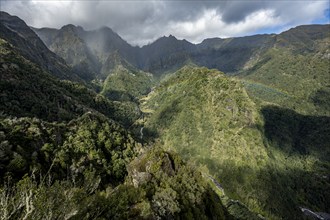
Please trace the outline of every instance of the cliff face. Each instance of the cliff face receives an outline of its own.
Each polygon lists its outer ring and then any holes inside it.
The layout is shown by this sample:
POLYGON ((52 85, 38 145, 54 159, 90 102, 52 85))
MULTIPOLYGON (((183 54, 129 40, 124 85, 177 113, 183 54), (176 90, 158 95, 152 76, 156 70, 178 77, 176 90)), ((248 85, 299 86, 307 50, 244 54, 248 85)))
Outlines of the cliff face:
POLYGON ((54 53, 49 50, 46 46, 40 39, 25 23, 25 22, 17 17, 9 15, 5 12, 1 12, 1 18, 0 22, 1 28, 0 37, 4 39, 14 46, 25 58, 37 64, 42 67, 42 69, 53 74, 53 75, 62 79, 67 79, 77 81, 81 81, 79 77, 71 71, 71 69, 66 65, 65 61, 54 53))

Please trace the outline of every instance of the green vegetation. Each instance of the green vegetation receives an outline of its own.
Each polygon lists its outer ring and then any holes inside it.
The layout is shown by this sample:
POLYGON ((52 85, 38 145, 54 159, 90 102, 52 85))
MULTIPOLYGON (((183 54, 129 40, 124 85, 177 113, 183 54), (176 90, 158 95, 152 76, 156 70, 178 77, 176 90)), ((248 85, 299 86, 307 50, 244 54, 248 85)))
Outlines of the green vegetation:
MULTIPOLYGON (((10 44, 1 39, 0 44, 1 59, 0 66, 1 70, 0 157, 0 219, 170 219, 233 219, 226 210, 219 197, 203 178, 198 170, 184 163, 176 154, 163 151, 159 145, 149 149, 138 142, 125 128, 130 126, 140 115, 134 103, 130 101, 109 101, 105 96, 98 94, 81 84, 68 81, 61 81, 44 72, 21 56, 10 44)), ((133 92, 141 92, 144 85, 133 92)))
POLYGON ((135 157, 138 145, 126 131, 114 122, 101 115, 87 113, 81 117, 66 124, 62 123, 48 123, 35 118, 5 118, 1 119, 1 143, 2 157, 1 178, 5 175, 10 175, 16 178, 21 178, 24 174, 38 171, 45 175, 48 171, 52 173, 52 178, 59 179, 65 178, 68 175, 72 175, 78 179, 83 177, 85 172, 91 170, 97 174, 103 182, 109 183, 122 181, 125 175, 125 167, 130 160, 135 157))
POLYGON ((241 71, 239 77, 242 78, 248 92, 253 99, 277 104, 294 110, 302 114, 323 115, 329 115, 329 107, 330 100, 326 91, 328 91, 330 79, 329 58, 327 58, 327 42, 329 42, 330 38, 314 41, 313 51, 298 53, 297 50, 307 50, 306 46, 294 47, 293 49, 289 47, 276 47, 269 49, 266 53, 262 55, 259 61, 249 69, 241 71))
POLYGON ((154 43, 142 48, 130 46, 109 28, 102 28, 96 31, 85 31, 80 27, 68 25, 59 30, 40 31, 49 46, 70 64, 74 72, 59 58, 48 50, 36 35, 18 18, 2 12, 6 19, 1 23, 0 56, 0 219, 264 219, 304 219, 300 207, 305 207, 317 212, 329 212, 330 196, 329 172, 330 168, 330 110, 329 33, 325 25, 301 26, 278 35, 260 35, 248 37, 227 39, 209 39, 198 45, 178 40, 173 36, 161 38, 154 43), (233 73, 235 77, 229 77, 217 70, 197 67, 196 64, 219 68, 233 73), (156 87, 154 76, 131 65, 127 60, 140 68, 153 70, 160 82, 156 87), (186 65, 176 72, 165 74, 186 65), (77 81, 61 80, 55 77, 77 81))
POLYGON ((0 111, 6 114, 20 117, 24 116, 31 117, 36 117, 50 121, 67 121, 75 118, 89 111, 98 111, 126 126, 130 125, 139 117, 140 113, 131 103, 112 102, 81 84, 64 80, 60 81, 39 69, 36 65, 28 61, 18 54, 13 47, 4 40, 0 39, 0 50, 1 54, 0 67, 2 73, 0 77, 1 99, 0 111))
POLYGON ((135 186, 139 186, 144 192, 148 204, 144 204, 145 208, 145 213, 154 213, 152 218, 173 219, 232 219, 222 205, 220 200, 216 193, 214 192, 196 169, 185 165, 178 155, 162 151, 156 145, 153 149, 134 160, 129 167, 129 173, 127 181, 135 186))
MULTIPOLYGON (((141 110, 151 113, 146 123, 146 128, 157 131, 162 147, 176 151, 185 159, 197 164, 216 178, 223 186, 227 195, 234 200, 238 199, 250 209, 268 218, 275 219, 283 218, 296 219, 302 218, 299 206, 313 207, 317 211, 328 211, 329 200, 325 193, 329 191, 328 177, 326 173, 329 169, 329 118, 325 116, 319 118, 303 116, 289 110, 267 106, 258 106, 253 103, 238 80, 232 79, 217 71, 204 68, 196 68, 184 67, 163 82, 145 100, 141 110)), ((273 95, 277 90, 270 90, 273 95)))
POLYGON ((122 101, 129 101, 138 102, 138 100, 141 96, 146 95, 150 92, 152 87, 154 83, 152 75, 132 68, 128 69, 122 65, 117 65, 111 72, 107 77, 103 84, 103 87, 101 93, 102 94, 111 100, 122 101))
POLYGON ((134 159, 142 147, 126 131, 104 116, 87 113, 81 117, 66 124, 48 123, 37 119, 25 118, 13 119, 5 118, 1 119, 0 148, 1 176, 0 199, 1 219, 21 218, 36 219, 70 218, 75 219, 91 219, 95 218, 106 219, 134 219, 138 218, 155 219, 160 218, 183 219, 232 219, 226 211, 217 195, 202 177, 200 172, 184 164, 182 160, 175 154, 162 151, 158 146, 141 154, 138 158, 134 159))

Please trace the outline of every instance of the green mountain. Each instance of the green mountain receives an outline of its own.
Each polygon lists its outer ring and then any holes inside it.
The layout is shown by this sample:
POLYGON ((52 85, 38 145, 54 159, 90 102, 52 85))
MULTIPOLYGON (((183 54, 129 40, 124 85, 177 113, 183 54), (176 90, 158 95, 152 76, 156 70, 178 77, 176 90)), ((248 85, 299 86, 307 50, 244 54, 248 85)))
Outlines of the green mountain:
POLYGON ((69 65, 79 73, 84 75, 84 79, 90 81, 94 79, 104 79, 108 75, 104 75, 104 71, 111 71, 111 69, 104 69, 110 66, 106 64, 113 55, 119 56, 126 60, 130 61, 131 63, 135 63, 134 58, 132 60, 132 53, 134 56, 134 48, 127 43, 117 34, 110 29, 111 28, 104 27, 94 31, 86 31, 81 27, 70 24, 63 26, 60 30, 45 28, 40 29, 32 28, 46 44, 50 50, 62 57, 69 65))
POLYGON ((167 37, 165 36, 158 39, 154 42, 148 45, 142 47, 139 52, 139 62, 140 66, 139 67, 153 73, 158 76, 164 73, 172 72, 182 67, 189 59, 191 54, 195 49, 195 45, 185 40, 179 40, 171 35, 167 37))
POLYGON ((0 110, 5 114, 21 117, 36 117, 50 121, 65 121, 73 119, 89 111, 98 111, 118 121, 122 124, 127 126, 133 123, 138 118, 140 113, 125 103, 112 102, 81 84, 70 81, 61 81, 42 71, 36 64, 32 63, 21 56, 17 50, 5 40, 0 39, 1 53, 1 64, 0 68, 2 73, 0 77, 1 79, 1 105, 0 110))
MULTIPOLYGON (((199 44, 193 44, 185 40, 178 40, 174 36, 162 37, 151 43, 140 48, 131 46, 110 29, 105 27, 101 29, 92 31, 85 31, 80 27, 75 27, 77 33, 80 39, 83 39, 90 51, 103 63, 112 52, 117 52, 121 57, 136 67, 145 71, 150 72, 159 76, 165 73, 172 72, 182 67, 188 60, 198 65, 210 68, 215 68, 226 73, 235 73, 252 68, 258 63, 267 61, 269 50, 276 48, 285 48, 296 51, 296 54, 304 55, 309 52, 314 54, 318 53, 315 47, 315 42, 329 37, 329 25, 308 25, 291 29, 280 34, 267 34, 242 37, 221 39, 222 38, 214 38, 206 39, 199 44)), ((48 47, 55 41, 60 40, 61 44, 64 48, 68 43, 56 34, 56 30, 44 28, 42 29, 34 29, 48 47)), ((57 31, 60 33, 62 29, 57 31)))
POLYGON ((150 219, 166 218, 232 219, 222 204, 218 196, 204 179, 199 172, 188 166, 175 154, 166 152, 158 148, 141 154, 142 146, 133 139, 126 131, 104 116, 92 113, 87 113, 81 117, 68 123, 50 123, 34 118, 0 118, 1 138, 1 179, 3 183, 0 189, 1 197, 2 219, 20 219, 26 216, 31 219, 58 218, 64 217, 90 219, 96 218, 127 219, 145 218, 150 219), (25 175, 30 172, 30 176, 25 175))
MULTIPOLYGON (((13 46, 1 28, 0 49, 0 199, 0 219, 184 219, 188 218, 209 219, 234 219, 222 202, 219 196, 198 169, 182 161, 178 155, 172 152, 164 151, 160 146, 151 148, 144 144, 130 132, 129 128, 140 116, 139 110, 129 101, 113 101, 80 83, 58 78, 48 72, 37 62, 28 59, 26 54, 33 53, 33 51, 22 52, 19 43, 13 46)), ((151 83, 152 77, 144 72, 133 69, 122 60, 113 68, 121 73, 110 73, 118 76, 117 82, 123 82, 127 86, 133 83, 134 76, 144 77, 151 83)), ((130 94, 139 96, 148 92, 145 84, 133 90, 124 90, 130 94)), ((119 85, 109 85, 107 91, 123 88, 119 85)), ((11 35, 11 42, 16 42, 16 38, 21 36, 11 35)), ((53 54, 48 51, 44 55, 53 54)), ((29 50, 30 46, 23 49, 29 50)))
POLYGON ((144 133, 150 137, 157 137, 159 144, 166 149, 174 150, 185 159, 200 166, 207 173, 217 178, 223 187, 227 195, 233 199, 238 199, 250 209, 272 219, 301 219, 302 215, 299 206, 311 207, 316 210, 329 212, 329 193, 330 186, 328 181, 330 138, 329 133, 330 117, 304 116, 290 110, 272 105, 262 106, 256 105, 246 92, 240 80, 229 78, 219 71, 202 68, 184 67, 166 79, 145 99, 141 109, 147 116, 144 133))
POLYGON ((152 86, 155 84, 154 79, 152 74, 141 71, 136 68, 130 64, 125 60, 121 58, 119 54, 116 53, 109 57, 103 66, 101 72, 103 76, 107 76, 102 84, 100 83, 102 88, 101 93, 107 97, 111 100, 125 101, 130 101, 138 103, 138 99, 150 92, 152 86))
POLYGON ((19 18, 1 11, 0 31, 0 219, 288 219, 305 219, 309 209, 319 213, 329 213, 330 179, 329 51, 330 39, 329 25, 312 25, 296 27, 280 34, 260 35, 227 39, 213 38, 196 45, 172 36, 160 38, 151 44, 141 47, 132 47, 110 28, 105 27, 92 31, 86 31, 81 27, 67 25, 58 30, 46 28, 40 29, 30 28, 19 18))
POLYGON ((137 69, 127 59, 134 63, 135 61, 131 59, 134 49, 109 28, 104 27, 95 31, 86 31, 79 27, 72 25, 65 25, 60 30, 48 29, 34 29, 52 51, 63 58, 73 69, 80 77, 88 82, 92 82, 95 87, 109 98, 113 100, 122 100, 131 101, 138 98, 142 95, 146 95, 150 90, 153 85, 152 75, 137 69))
POLYGON ((249 64, 249 67, 239 71, 238 76, 243 79, 247 89, 251 96, 263 102, 269 103, 273 103, 290 108, 304 114, 321 115, 325 115, 329 116, 329 103, 330 71, 329 67, 330 35, 329 26, 315 25, 309 26, 301 26, 282 33, 276 37, 274 45, 249 64))

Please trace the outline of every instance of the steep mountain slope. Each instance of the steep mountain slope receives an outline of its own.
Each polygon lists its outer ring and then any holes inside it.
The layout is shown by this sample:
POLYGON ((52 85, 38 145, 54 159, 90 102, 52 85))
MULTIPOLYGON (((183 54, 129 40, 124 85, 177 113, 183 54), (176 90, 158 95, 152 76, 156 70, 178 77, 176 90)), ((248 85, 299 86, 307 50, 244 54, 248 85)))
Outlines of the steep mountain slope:
MULTIPOLYGON (((85 31, 82 27, 71 25, 67 25, 58 30, 51 30, 47 28, 38 29, 34 28, 39 37, 45 42, 47 42, 47 46, 54 52, 66 60, 66 62, 79 71, 83 70, 85 72, 87 80, 91 80, 97 78, 105 78, 108 76, 100 75, 101 68, 104 69, 108 59, 115 54, 132 63, 135 63, 136 56, 135 55, 135 48, 132 47, 127 43, 117 34, 107 27, 104 27, 94 31, 85 31)), ((107 71, 111 71, 111 69, 107 69, 107 71)))
POLYGON ((185 67, 163 81, 145 100, 142 110, 147 116, 144 135, 153 135, 159 138, 159 142, 164 148, 173 150, 186 159, 198 164, 211 174, 216 177, 230 197, 240 200, 251 209, 271 219, 298 219, 302 218, 299 206, 310 207, 319 211, 329 212, 327 205, 329 203, 328 194, 330 187, 328 181, 330 139, 329 130, 330 121, 329 117, 318 118, 313 116, 305 117, 288 110, 271 106, 266 106, 261 109, 249 98, 242 84, 237 80, 228 78, 222 73, 204 68, 197 68, 185 67))
MULTIPOLYGON (((44 71, 39 64, 24 57, 19 45, 14 46, 5 39, 0 38, 0 166, 0 219, 6 219, 162 219, 184 219, 188 218, 209 219, 233 219, 222 204, 218 195, 197 169, 186 164, 174 153, 164 151, 159 146, 151 149, 142 146, 125 127, 129 127, 138 115, 139 110, 127 108, 127 103, 111 101, 78 83, 59 79, 44 71)), ((119 66, 133 72, 122 60, 119 66)), ((28 54, 32 54, 31 47, 24 47, 28 54)), ((144 85, 135 92, 143 92, 144 85)), ((135 72, 136 76, 145 73, 135 72)), ((123 82, 128 79, 117 79, 123 82)))
POLYGON ((83 85, 66 81, 59 81, 47 73, 41 71, 38 66, 26 60, 8 43, 1 39, 0 49, 1 53, 1 73, 0 156, 0 197, 1 219, 13 219, 29 218, 34 219, 57 218, 80 218, 84 219, 103 218, 109 219, 144 218, 150 219, 169 218, 190 218, 194 216, 200 219, 232 219, 221 202, 219 197, 202 177, 200 172, 187 165, 175 154, 163 151, 160 147, 147 151, 117 122, 108 118, 110 117, 125 125, 125 120, 130 120, 123 109, 118 109, 115 102, 111 102, 87 89, 83 85), (39 107, 47 110, 37 111, 39 107), (138 154, 140 159, 134 160, 138 154), (117 113, 125 114, 118 117, 117 113), (26 115, 30 117, 19 118, 26 115))
MULTIPOLYGON (((140 113, 139 118, 143 117, 139 106, 140 104, 139 99, 144 95, 146 95, 150 92, 153 85, 155 85, 155 81, 153 75, 142 71, 137 69, 130 64, 125 60, 122 59, 119 54, 115 53, 109 57, 103 66, 101 72, 102 75, 106 76, 105 80, 100 79, 93 80, 93 84, 99 89, 99 93, 104 96, 108 98, 109 100, 123 102, 133 110, 140 113)), ((134 133, 139 136, 137 129, 134 133)), ((130 126, 131 130, 134 128, 130 126)))
POLYGON ((329 115, 329 105, 330 101, 328 96, 330 83, 330 26, 318 25, 301 26, 282 33, 276 36, 274 46, 270 48, 256 60, 250 67, 240 71, 239 77, 245 80, 246 87, 251 96, 258 98, 265 102, 271 102, 294 109, 303 114, 324 115, 329 115))
POLYGON ((0 160, 1 178, 0 193, 1 219, 20 219, 25 217, 33 219, 58 218, 71 218, 92 219, 96 218, 113 219, 156 219, 189 218, 208 219, 212 218, 221 219, 232 219, 223 206, 219 198, 202 177, 199 172, 184 164, 177 155, 163 151, 158 148, 140 155, 138 159, 133 160, 141 147, 126 131, 103 116, 95 114, 87 113, 81 117, 66 124, 48 123, 37 119, 25 118, 0 118, 0 127, 1 155, 0 160), (23 178, 15 184, 16 180, 26 173, 33 173, 23 178), (15 179, 3 178, 3 174, 10 176, 15 179))
MULTIPOLYGON (((307 26, 300 26, 294 29, 291 29, 278 35, 274 34, 268 34, 243 37, 222 39, 218 38, 208 39, 199 44, 192 44, 185 40, 178 40, 174 36, 162 37, 152 43, 141 48, 131 46, 110 29, 105 27, 101 29, 93 31, 83 31, 80 27, 76 27, 80 33, 79 37, 84 40, 88 47, 102 64, 109 56, 115 52, 130 63, 140 69, 150 72, 159 76, 165 73, 172 72, 180 68, 188 62, 192 62, 198 65, 210 68, 215 68, 226 73, 234 73, 252 70, 257 68, 269 59, 269 51, 280 48, 285 48, 295 52, 295 54, 304 53, 299 55, 305 56, 308 53, 317 53, 315 46, 315 42, 329 37, 329 25, 311 25, 307 26)), ((46 42, 57 39, 53 37, 53 32, 48 29, 35 29, 37 34, 46 42)), ((62 41, 63 48, 68 44, 62 41)))
POLYGON ((33 31, 26 25, 24 21, 15 16, 12 16, 5 12, 0 11, 0 16, 0 38, 4 39, 17 48, 18 51, 27 59, 37 64, 45 71, 47 71, 58 77, 62 79, 67 79, 77 81, 81 81, 79 77, 72 72, 70 68, 66 65, 65 61, 49 50, 33 31))
POLYGON ((66 60, 66 61, 80 77, 89 82, 92 82, 101 93, 113 100, 130 101, 137 100, 140 95, 146 95, 153 85, 152 75, 139 70, 128 61, 135 63, 136 55, 137 50, 128 44, 109 28, 104 27, 95 31, 86 31, 79 27, 72 25, 66 25, 59 30, 39 29, 34 29, 45 42, 48 42, 48 47, 54 52, 66 60))
POLYGON ((109 56, 101 71, 103 76, 107 76, 102 85, 101 93, 107 97, 111 100, 124 101, 130 101, 138 103, 138 100, 141 96, 146 95, 150 92, 153 85, 155 84, 154 79, 152 74, 144 72, 135 68, 126 61, 121 58, 118 54, 113 54, 115 55, 109 56))
POLYGON ((222 39, 218 38, 204 40, 203 42, 197 45, 198 51, 192 55, 194 62, 202 66, 205 66, 209 68, 215 68, 222 71, 226 73, 233 73, 245 68, 247 67, 252 60, 257 58, 266 50, 272 46, 275 40, 275 35, 255 35, 253 36, 233 38, 222 39))
POLYGON ((91 50, 98 58, 102 63, 114 52, 118 53, 124 59, 133 64, 135 64, 136 54, 136 48, 131 46, 109 27, 103 27, 99 29, 94 31, 86 31, 82 33, 82 37, 85 41, 91 50))
POLYGON ((96 110, 120 122, 125 125, 130 125, 139 116, 139 112, 124 103, 111 102, 102 96, 97 94, 93 91, 80 84, 69 81, 60 81, 49 74, 41 70, 36 64, 32 63, 24 58, 20 54, 12 45, 0 38, 0 46, 1 58, 0 62, 1 76, 1 81, 0 85, 1 89, 1 111, 6 114, 20 117, 25 116, 31 117, 35 116, 39 118, 51 121, 55 121, 70 120, 86 112, 96 110))
POLYGON ((44 43, 48 48, 49 48, 59 31, 58 29, 52 28, 43 28, 37 29, 39 28, 30 27, 31 31, 32 29, 44 43))
POLYGON ((99 61, 95 58, 86 44, 80 37, 80 33, 83 31, 82 28, 76 27, 72 25, 66 25, 59 30, 57 34, 53 39, 51 44, 49 46, 50 50, 51 50, 60 56, 71 66, 72 66, 74 71, 82 78, 88 81, 95 79, 100 67, 99 61))
POLYGON ((185 40, 179 40, 171 35, 167 37, 163 36, 151 44, 142 47, 139 53, 139 63, 138 67, 158 75, 162 73, 167 72, 174 71, 182 67, 189 58, 190 54, 195 50, 195 47, 196 46, 185 40))

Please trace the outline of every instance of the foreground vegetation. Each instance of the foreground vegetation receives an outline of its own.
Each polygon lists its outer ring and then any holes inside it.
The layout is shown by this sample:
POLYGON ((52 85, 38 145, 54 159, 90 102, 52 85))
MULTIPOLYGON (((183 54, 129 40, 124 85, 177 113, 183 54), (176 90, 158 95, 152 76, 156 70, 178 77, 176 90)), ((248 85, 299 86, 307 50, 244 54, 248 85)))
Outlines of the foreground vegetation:
POLYGON ((128 129, 140 115, 137 110, 132 111, 125 101, 112 101, 81 84, 56 79, 20 55, 13 46, 0 38, 1 97, 0 132, 0 219, 175 219, 230 219, 234 218, 226 211, 219 197, 202 176, 199 170, 183 162, 176 153, 164 151, 159 145, 152 148, 141 144, 139 139, 134 137, 128 129))
POLYGON ((87 113, 81 117, 66 124, 48 123, 37 119, 25 118, 16 119, 2 118, 0 122, 1 128, 1 190, 1 219, 94 219, 126 219, 145 218, 149 219, 166 218, 230 219, 219 198, 202 177, 200 173, 185 165, 178 156, 163 151, 159 148, 155 148, 142 153, 137 159, 138 152, 142 150, 142 146, 138 143, 125 131, 104 116, 87 113))
POLYGON ((329 180, 330 161, 329 74, 328 64, 329 36, 325 26, 302 26, 278 35, 265 35, 234 39, 210 39, 199 45, 203 52, 200 56, 189 42, 177 40, 172 36, 158 40, 163 51, 153 43, 145 52, 153 56, 148 65, 160 74, 178 68, 184 64, 190 65, 168 75, 158 75, 161 80, 157 87, 152 75, 137 69, 121 57, 134 56, 127 43, 107 27, 100 30, 110 46, 105 50, 94 44, 98 58, 93 56, 77 32, 84 33, 81 28, 68 25, 60 30, 61 34, 52 47, 71 65, 73 71, 58 57, 47 49, 38 37, 20 19, 1 12, 6 19, 1 20, 0 61, 0 219, 264 219, 303 219, 300 206, 319 212, 329 212, 330 185, 329 180), (194 63, 202 64, 205 60, 207 65, 237 72, 233 79, 218 71, 197 67, 194 63), (55 76, 76 81, 61 80, 55 76))

